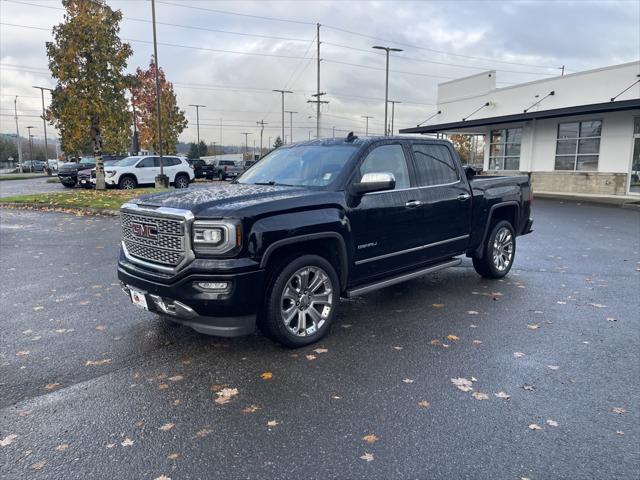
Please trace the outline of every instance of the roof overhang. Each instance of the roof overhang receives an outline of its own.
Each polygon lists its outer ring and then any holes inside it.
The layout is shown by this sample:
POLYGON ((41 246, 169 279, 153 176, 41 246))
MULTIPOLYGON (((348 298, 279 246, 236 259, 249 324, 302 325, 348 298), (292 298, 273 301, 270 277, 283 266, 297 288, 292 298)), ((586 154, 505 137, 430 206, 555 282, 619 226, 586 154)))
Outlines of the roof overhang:
POLYGON ((516 114, 462 121, 430 125, 418 127, 408 128, 400 130, 400 134, 415 134, 434 133, 446 131, 491 125, 526 121, 536 119, 543 119, 590 114, 594 114, 635 109, 640 109, 640 98, 634 99, 568 107, 546 110, 534 111, 516 114))

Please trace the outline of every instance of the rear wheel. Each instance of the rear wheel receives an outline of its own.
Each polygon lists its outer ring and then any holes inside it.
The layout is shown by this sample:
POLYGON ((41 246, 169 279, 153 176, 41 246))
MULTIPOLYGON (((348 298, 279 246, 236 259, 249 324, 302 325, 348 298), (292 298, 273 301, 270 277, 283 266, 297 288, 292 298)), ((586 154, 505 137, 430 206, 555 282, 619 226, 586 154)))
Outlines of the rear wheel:
POLYGON ((72 188, 77 184, 74 182, 68 182, 70 181, 65 182, 61 181, 61 184, 66 188, 72 188))
POLYGON ((137 185, 137 183, 136 179, 130 176, 123 176, 119 181, 118 185, 120 189, 135 189, 137 185))
POLYGON ((183 174, 178 174, 180 175, 177 175, 174 181, 174 184, 175 188, 187 188, 189 185, 189 178, 187 175, 183 174))
POLYGON ((267 289, 265 305, 259 323, 260 327, 269 338, 291 348, 301 347, 318 341, 328 333, 339 302, 339 281, 334 267, 323 257, 316 255, 303 255, 296 258, 289 257, 279 264, 271 273, 271 279, 267 289))
POLYGON ((473 264, 476 272, 482 276, 488 278, 503 278, 510 270, 514 261, 516 246, 515 233, 513 227, 508 221, 503 220, 494 224, 485 242, 482 258, 473 258, 473 264))

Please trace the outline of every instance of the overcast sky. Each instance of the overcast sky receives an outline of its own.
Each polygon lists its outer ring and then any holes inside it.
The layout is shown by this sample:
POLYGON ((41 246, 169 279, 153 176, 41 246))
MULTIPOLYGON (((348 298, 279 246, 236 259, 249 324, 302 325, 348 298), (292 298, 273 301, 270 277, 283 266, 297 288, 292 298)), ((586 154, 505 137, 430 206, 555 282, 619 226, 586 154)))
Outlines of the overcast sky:
MULTIPOLYGON (((220 122, 224 144, 245 142, 239 132, 251 132, 249 143, 260 138, 256 121, 265 120, 265 142, 280 133, 281 97, 271 89, 287 89, 295 92, 286 96, 286 110, 294 110, 294 142, 315 134, 315 106, 307 103, 316 89, 315 22, 321 23, 321 89, 330 103, 322 106, 322 136, 331 136, 333 126, 340 136, 351 130, 364 134, 364 115, 371 115, 370 133, 382 133, 384 113, 384 56, 370 46, 381 44, 405 49, 391 58, 390 99, 396 100, 395 130, 420 123, 434 111, 438 83, 496 68, 498 87, 557 75, 563 64, 569 73, 640 59, 640 2, 636 1, 434 1, 430 2, 306 1, 236 1, 156 0, 160 65, 174 84, 180 107, 186 111, 190 124, 180 138, 184 141, 196 140, 195 110, 187 104, 199 103, 207 106, 200 112, 200 137, 207 142, 220 142, 220 122)), ((13 103, 16 94, 22 135, 27 124, 36 126, 34 134, 42 135, 39 92, 31 85, 55 86, 47 71, 45 42, 51 38, 50 28, 62 20, 61 2, 54 0, 2 0, 0 4, 0 109, 0 132, 14 134, 13 103)), ((148 64, 152 51, 151 4, 145 0, 112 1, 107 2, 124 13, 121 35, 134 48, 128 71, 148 64)), ((285 134, 289 136, 289 117, 287 113, 285 134)))

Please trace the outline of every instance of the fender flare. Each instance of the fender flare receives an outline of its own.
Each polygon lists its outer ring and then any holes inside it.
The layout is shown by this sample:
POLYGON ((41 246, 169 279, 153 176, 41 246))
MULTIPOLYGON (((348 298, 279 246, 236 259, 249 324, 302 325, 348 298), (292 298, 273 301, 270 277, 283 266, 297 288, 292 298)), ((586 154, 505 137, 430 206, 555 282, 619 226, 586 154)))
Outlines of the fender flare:
POLYGON ((293 236, 276 241, 267 247, 260 261, 260 268, 266 268, 270 256, 279 248, 284 246, 311 240, 316 240, 326 238, 337 239, 339 247, 338 251, 338 255, 340 263, 340 277, 341 289, 345 289, 347 284, 348 274, 348 258, 346 245, 343 236, 336 232, 322 232, 293 236))
MULTIPOLYGON (((477 258, 482 258, 483 254, 485 241, 489 232, 489 228, 491 224, 492 217, 495 210, 501 207, 510 206, 516 206, 516 224, 520 216, 520 206, 518 202, 512 200, 498 203, 492 205, 489 211, 484 229, 483 235, 481 241, 476 249, 474 253, 477 258)), ((516 231, 517 236, 517 225, 513 225, 514 231, 516 231)))

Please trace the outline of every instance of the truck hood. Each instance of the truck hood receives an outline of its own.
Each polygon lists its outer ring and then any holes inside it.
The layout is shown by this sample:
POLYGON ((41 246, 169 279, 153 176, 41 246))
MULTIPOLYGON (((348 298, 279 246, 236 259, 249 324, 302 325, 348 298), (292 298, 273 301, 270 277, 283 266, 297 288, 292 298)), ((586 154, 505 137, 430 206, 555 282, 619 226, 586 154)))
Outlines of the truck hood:
POLYGON ((87 163, 82 164, 73 162, 66 162, 68 163, 63 163, 59 168, 60 171, 77 171, 87 169, 95 168, 95 165, 91 164, 85 164, 87 163))
POLYGON ((332 202, 331 198, 336 197, 336 192, 329 192, 310 188, 300 187, 257 185, 235 184, 226 184, 221 186, 198 187, 181 190, 174 190, 164 193, 148 195, 139 198, 131 202, 142 206, 165 207, 190 210, 197 216, 211 218, 257 216, 271 212, 310 205, 317 205, 327 202, 332 202))

